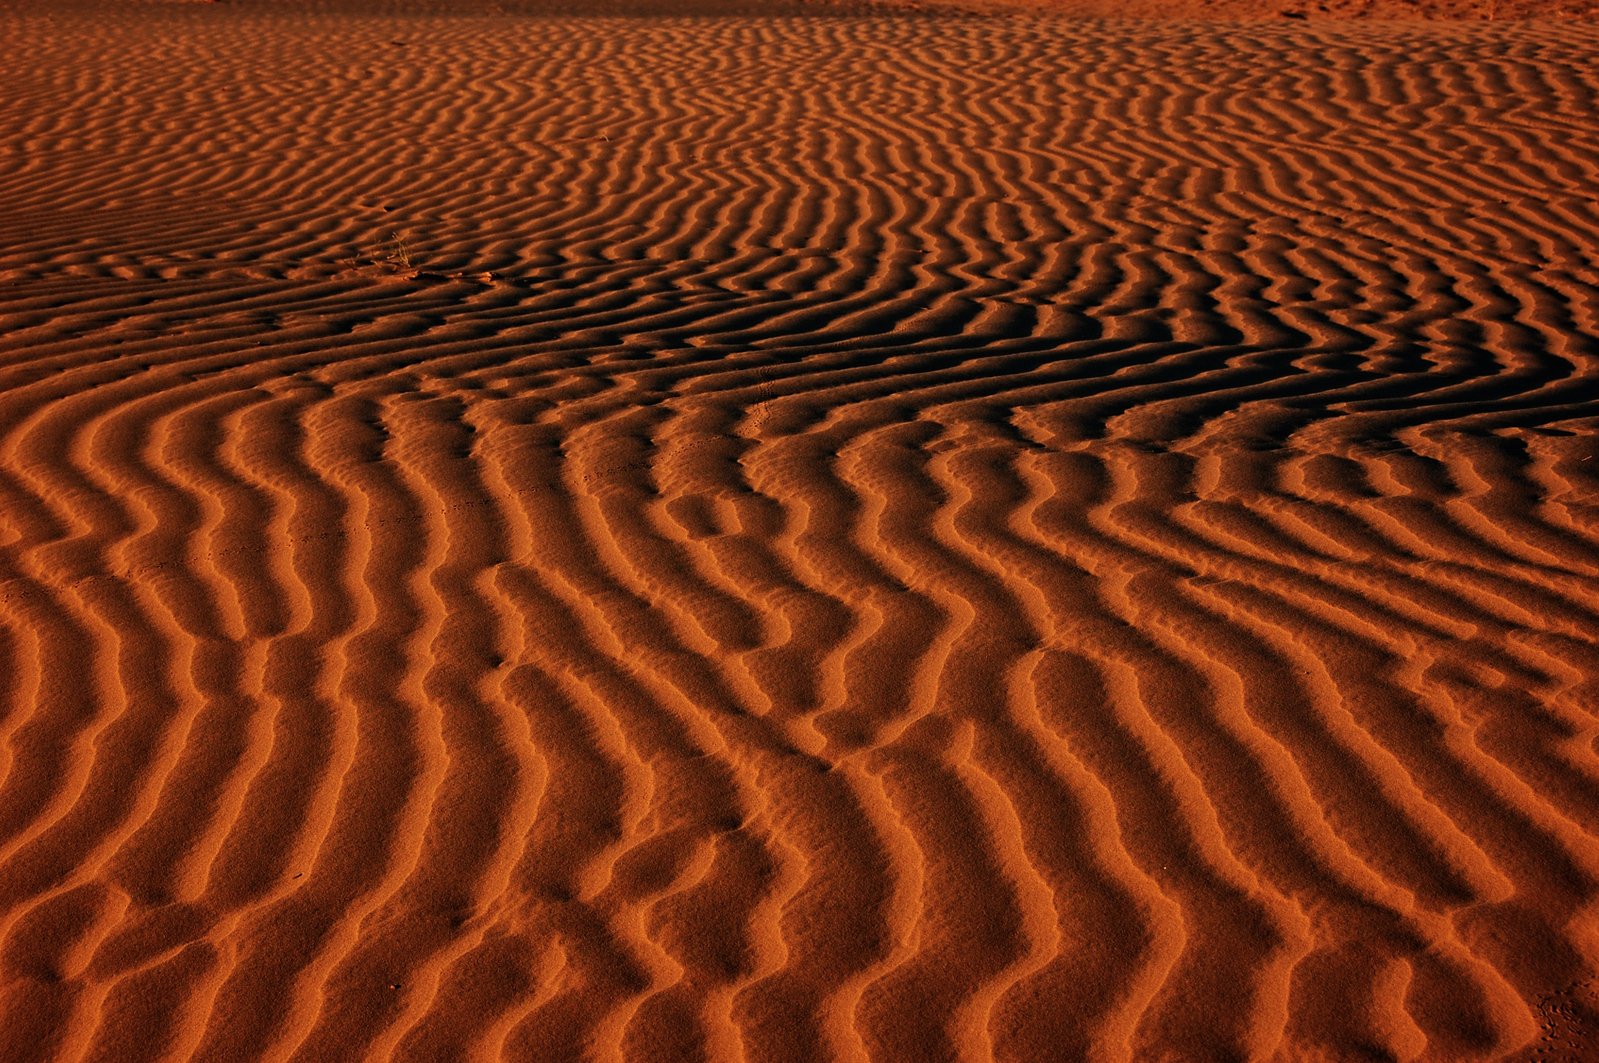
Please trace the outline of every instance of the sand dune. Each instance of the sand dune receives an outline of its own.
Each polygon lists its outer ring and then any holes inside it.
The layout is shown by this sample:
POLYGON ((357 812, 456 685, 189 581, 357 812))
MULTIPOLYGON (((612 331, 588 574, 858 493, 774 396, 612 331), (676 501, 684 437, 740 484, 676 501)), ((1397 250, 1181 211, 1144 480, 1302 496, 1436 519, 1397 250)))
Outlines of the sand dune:
POLYGON ((1542 26, 1090 23, 1041 18, 456 18, 145 5, 11 12, 0 174, 0 1049, 3 1060, 1584 1060, 1596 1052, 1599 626, 1598 30, 1542 26))

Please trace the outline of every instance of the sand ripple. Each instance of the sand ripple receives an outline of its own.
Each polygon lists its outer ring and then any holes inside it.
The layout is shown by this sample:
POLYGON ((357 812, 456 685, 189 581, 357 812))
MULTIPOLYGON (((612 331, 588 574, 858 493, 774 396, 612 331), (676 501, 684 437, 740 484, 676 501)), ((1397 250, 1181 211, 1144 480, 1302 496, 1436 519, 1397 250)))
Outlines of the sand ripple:
POLYGON ((1031 19, 444 19, 270 15, 218 6, 8 15, 0 190, 0 1057, 9 1060, 864 1060, 1581 1059, 1593 1040, 1599 812, 1599 422, 1595 416, 1599 253, 1599 31, 1569 27, 1116 25, 1031 19))

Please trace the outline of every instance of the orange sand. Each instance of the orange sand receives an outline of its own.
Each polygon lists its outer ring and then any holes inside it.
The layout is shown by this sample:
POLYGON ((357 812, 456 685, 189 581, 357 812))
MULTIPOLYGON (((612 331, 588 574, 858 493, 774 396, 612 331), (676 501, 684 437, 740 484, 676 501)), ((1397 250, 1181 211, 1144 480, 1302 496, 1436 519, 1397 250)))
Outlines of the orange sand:
POLYGON ((1599 28, 1543 25, 1089 22, 1052 18, 537 18, 476 5, 456 16, 234 5, 34 5, 0 15, 0 629, 0 1060, 411 1061, 1594 1060, 1599 863, 1599 106, 1599 28))

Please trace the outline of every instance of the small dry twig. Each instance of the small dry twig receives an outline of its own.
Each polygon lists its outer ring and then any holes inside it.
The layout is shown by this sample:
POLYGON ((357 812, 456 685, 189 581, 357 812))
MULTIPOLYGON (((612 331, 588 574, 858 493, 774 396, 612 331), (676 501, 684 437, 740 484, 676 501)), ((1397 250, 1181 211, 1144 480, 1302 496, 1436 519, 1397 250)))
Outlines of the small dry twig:
POLYGON ((413 262, 410 250, 402 234, 397 231, 391 231, 389 248, 385 255, 385 261, 390 267, 407 271, 412 269, 413 262))

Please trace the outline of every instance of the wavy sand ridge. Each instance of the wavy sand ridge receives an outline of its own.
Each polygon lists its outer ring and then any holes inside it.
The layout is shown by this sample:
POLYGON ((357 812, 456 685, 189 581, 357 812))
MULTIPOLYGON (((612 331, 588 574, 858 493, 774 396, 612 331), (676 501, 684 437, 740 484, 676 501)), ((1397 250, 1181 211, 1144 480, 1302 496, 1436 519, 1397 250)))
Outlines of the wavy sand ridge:
POLYGON ((1570 28, 1133 26, 1037 20, 360 18, 149 6, 132 15, 11 14, 0 192, 0 1059, 742 1060, 1576 1059, 1593 1050, 1599 848, 1596 323, 1599 34, 1570 28))

